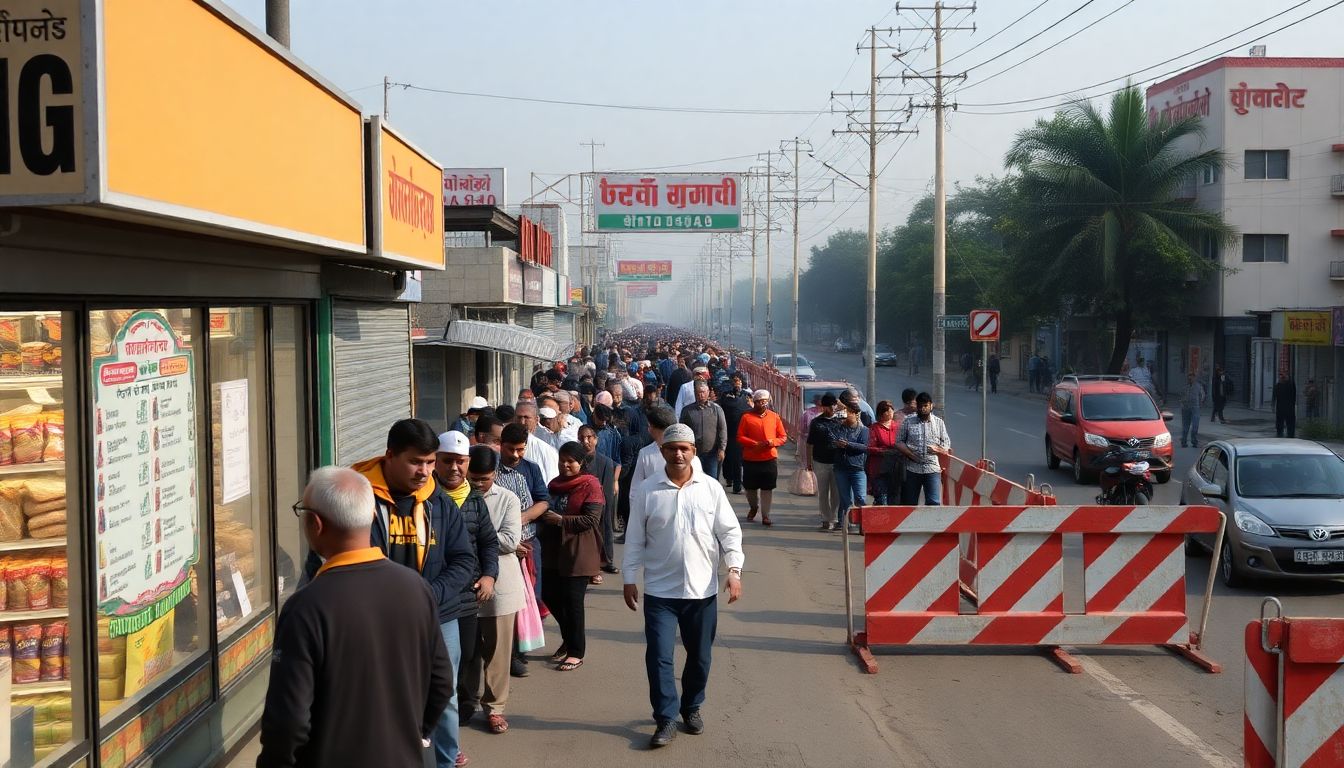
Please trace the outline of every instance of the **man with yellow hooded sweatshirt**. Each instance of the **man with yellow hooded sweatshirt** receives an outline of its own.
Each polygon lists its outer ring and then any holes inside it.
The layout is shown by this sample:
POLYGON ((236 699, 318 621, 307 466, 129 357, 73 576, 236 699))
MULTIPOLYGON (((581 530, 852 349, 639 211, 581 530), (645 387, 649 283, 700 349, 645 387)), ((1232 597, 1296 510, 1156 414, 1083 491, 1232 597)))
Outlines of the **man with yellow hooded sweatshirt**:
MULTIPOLYGON (((375 512, 370 535, 371 546, 380 548, 389 560, 418 571, 427 582, 439 610, 439 621, 455 674, 460 662, 461 648, 456 616, 463 601, 475 602, 472 590, 476 577, 476 555, 461 514, 452 500, 433 478, 439 441, 431 425, 419 419, 403 419, 393 424, 388 434, 386 454, 358 463, 352 468, 367 478, 374 490, 375 512)), ((455 704, 444 711, 433 737, 436 761, 439 768, 465 764, 458 761, 458 714, 455 704)), ((322 563, 312 554, 307 565, 310 578, 322 563)))

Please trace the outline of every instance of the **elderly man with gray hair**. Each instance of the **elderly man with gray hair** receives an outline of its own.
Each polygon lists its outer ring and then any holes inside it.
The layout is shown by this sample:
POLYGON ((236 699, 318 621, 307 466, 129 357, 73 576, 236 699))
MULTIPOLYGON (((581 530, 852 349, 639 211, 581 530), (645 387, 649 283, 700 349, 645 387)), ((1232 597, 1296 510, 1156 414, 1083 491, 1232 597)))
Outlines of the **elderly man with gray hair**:
POLYGON ((702 465, 704 474, 717 480, 721 463, 725 457, 728 440, 726 415, 721 407, 709 399, 710 392, 708 382, 696 379, 693 383, 694 402, 684 407, 680 414, 680 423, 690 427, 695 437, 696 454, 702 465))
POLYGON ((369 546, 376 499, 368 479, 350 468, 326 467, 314 471, 301 501, 293 505, 309 545, 325 561, 312 581, 284 604, 277 623, 268 692, 261 722, 259 766, 419 765, 453 692, 453 672, 440 627, 438 606, 425 580, 416 572, 387 559, 380 548, 369 546))

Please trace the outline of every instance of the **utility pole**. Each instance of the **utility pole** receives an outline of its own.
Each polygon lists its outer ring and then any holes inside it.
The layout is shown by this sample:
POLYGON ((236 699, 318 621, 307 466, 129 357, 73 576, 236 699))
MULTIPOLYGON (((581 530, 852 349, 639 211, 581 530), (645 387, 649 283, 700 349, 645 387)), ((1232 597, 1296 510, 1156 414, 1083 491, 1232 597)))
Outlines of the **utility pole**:
POLYGON ((793 152, 793 167, 792 171, 794 180, 793 213, 792 293, 792 307, 793 311, 791 337, 792 373, 796 378, 799 334, 799 267, 798 263, 799 251, 799 217, 801 200, 799 187, 800 181, 800 162, 799 155, 805 145, 808 154, 813 150, 810 141, 797 137, 781 142, 781 153, 790 147, 793 152))
POLYGON ((389 118, 389 91, 391 86, 390 77, 385 75, 383 79, 383 118, 386 122, 389 118))
MULTIPOLYGON (((590 251, 587 245, 587 212, 588 195, 584 191, 583 180, 580 176, 580 214, 581 248, 584 255, 584 262, 581 266, 585 271, 592 296, 590 300, 593 305, 599 304, 597 283, 598 263, 597 254, 590 251)), ((591 139, 586 142, 580 142, 579 146, 590 148, 590 169, 589 184, 594 184, 595 168, 595 153, 597 148, 605 148, 605 143, 598 143, 595 139, 591 139)))
POLYGON ((266 33, 284 48, 291 48, 290 29, 290 0, 266 0, 265 11, 266 33))
MULTIPOLYGON (((895 10, 934 11, 934 25, 911 28, 920 31, 932 31, 935 44, 935 71, 932 78, 934 97, 932 102, 921 106, 933 109, 935 118, 934 234, 932 348, 933 399, 939 410, 945 409, 946 373, 946 340, 944 331, 938 327, 938 318, 946 313, 946 208, 944 135, 945 131, 945 110, 948 105, 945 99, 944 85, 947 80, 965 80, 966 74, 948 75, 943 74, 943 36, 946 31, 974 31, 976 27, 944 27, 943 22, 943 11, 975 11, 975 6, 952 6, 936 1, 933 6, 923 7, 897 5, 895 10)), ((902 76, 906 79, 931 79, 926 75, 917 73, 902 76)))
MULTIPOLYGON (((754 360, 756 356, 756 329, 755 325, 756 311, 757 251, 757 220, 758 206, 757 201, 748 197, 751 208, 751 270, 750 293, 750 315, 749 330, 750 334, 749 349, 749 356, 754 360)), ((754 173, 749 178, 749 184, 757 177, 754 173)))
MULTIPOLYGON (((887 43, 879 44, 878 33, 892 34, 899 30, 892 28, 878 28, 874 26, 868 29, 868 45, 859 44, 858 49, 868 48, 870 55, 870 88, 866 94, 832 94, 832 98, 866 96, 868 103, 868 119, 866 127, 861 127, 852 121, 856 110, 847 112, 852 123, 844 130, 836 130, 832 134, 847 133, 865 134, 869 147, 868 177, 866 191, 868 202, 868 253, 866 275, 866 305, 864 358, 866 369, 865 392, 868 397, 876 397, 876 367, 875 363, 877 270, 877 148, 881 136, 905 133, 917 133, 916 130, 903 128, 910 115, 911 108, 904 108, 905 120, 878 123, 878 111, 889 112, 878 108, 878 98, 881 78, 877 68, 877 50, 891 48, 887 43)), ((838 174, 853 183, 852 179, 832 168, 838 174)), ((903 54, 898 52, 894 55, 898 58, 903 54)))

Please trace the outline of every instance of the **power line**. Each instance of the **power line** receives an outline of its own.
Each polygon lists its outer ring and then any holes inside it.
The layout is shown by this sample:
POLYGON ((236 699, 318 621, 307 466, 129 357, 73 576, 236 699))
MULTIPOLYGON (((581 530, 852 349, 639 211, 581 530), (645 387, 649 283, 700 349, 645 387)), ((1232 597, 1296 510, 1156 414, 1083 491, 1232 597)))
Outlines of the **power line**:
POLYGON ((972 52, 981 46, 987 43, 1025 19, 1050 1, 1051 0, 1043 0, 1040 3, 992 35, 963 52, 949 58, 944 61, 945 65, 972 52))
POLYGON ((1034 54, 990 75, 978 79, 973 82, 957 90, 962 91, 979 86, 1038 57, 1100 23, 1132 4, 1136 0, 1127 0, 1113 10, 1074 32, 1034 54))
POLYGON ((1230 38, 1273 20, 1313 1, 1303 0, 1296 4, 1279 12, 1196 48, 1156 63, 1139 70, 1067 91, 1043 96, 1000 102, 972 103, 964 102, 960 106, 980 107, 1009 106, 1053 99, 1069 96, 1085 90, 1129 79, 1139 74, 1175 61, 1222 42, 1230 38))
POLYGON ((1028 43, 1044 34, 1083 10, 1095 2, 1097 0, 1086 0, 1083 4, 1071 11, 1063 17, 1036 33, 1029 37, 1017 46, 1007 49, 1000 53, 984 61, 966 68, 965 72, 969 72, 992 62, 1007 55, 1023 45, 1028 43))
POLYGON ((783 109, 763 109, 673 106, 617 104, 541 98, 435 88, 406 83, 394 82, 389 85, 405 89, 431 93, 488 99, 592 108, 641 111, 705 114, 744 115, 814 115, 819 113, 815 110, 783 109))
MULTIPOLYGON (((1344 0, 1338 0, 1334 3, 1297 20, 1219 52, 1203 59, 1166 72, 1151 78, 1159 81, 1216 59, 1244 47, 1248 44, 1259 41, 1304 22, 1344 4, 1344 0)), ((1039 107, 1010 110, 983 112, 968 110, 959 110, 962 114, 981 115, 1001 115, 1030 113, 1054 109, 1061 105, 1053 104, 1039 107)), ((1071 101, 1103 97, 1124 91, 1125 86, 1100 93, 1087 95, 1076 95, 1071 101)))

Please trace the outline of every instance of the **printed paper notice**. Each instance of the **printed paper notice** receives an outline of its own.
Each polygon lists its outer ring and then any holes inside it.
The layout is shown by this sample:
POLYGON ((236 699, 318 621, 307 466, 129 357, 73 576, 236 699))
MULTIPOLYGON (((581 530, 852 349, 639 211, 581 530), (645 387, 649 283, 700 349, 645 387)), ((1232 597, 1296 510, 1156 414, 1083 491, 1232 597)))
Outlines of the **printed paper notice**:
POLYGON ((248 380, 243 379, 220 383, 217 390, 220 405, 221 471, 222 503, 226 504, 244 497, 250 493, 250 466, 248 380))
POLYGON ((182 341, 165 318, 157 312, 141 311, 131 316, 116 334, 111 356, 94 359, 94 462, 97 540, 97 600, 100 614, 110 618, 110 636, 116 637, 138 632, 166 615, 190 593, 189 571, 199 558, 197 455, 193 350, 182 341))

